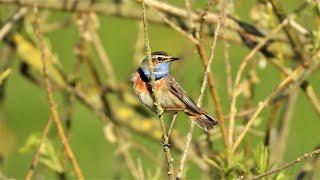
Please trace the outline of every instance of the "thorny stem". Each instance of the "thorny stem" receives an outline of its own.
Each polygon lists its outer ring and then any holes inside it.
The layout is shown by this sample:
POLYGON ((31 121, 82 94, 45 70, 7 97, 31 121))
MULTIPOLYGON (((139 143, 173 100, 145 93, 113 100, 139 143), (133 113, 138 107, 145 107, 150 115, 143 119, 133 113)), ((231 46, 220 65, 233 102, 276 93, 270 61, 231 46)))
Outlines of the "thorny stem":
MULTIPOLYGON (((205 70, 202 84, 200 92, 200 95, 197 102, 197 106, 200 107, 201 105, 205 90, 207 86, 208 79, 208 75, 211 70, 211 65, 213 61, 215 50, 217 40, 221 25, 223 22, 224 12, 227 1, 225 0, 221 0, 221 8, 219 18, 215 32, 215 34, 213 42, 211 48, 211 52, 208 63, 205 70)), ((177 179, 181 179, 182 177, 183 170, 185 165, 189 147, 191 142, 195 124, 194 121, 191 121, 190 127, 189 131, 187 135, 187 140, 185 146, 180 162, 179 170, 178 172, 177 179)), ((212 0, 208 0, 210 1, 212 0)))
POLYGON ((144 0, 142 0, 142 13, 144 29, 144 36, 146 52, 147 58, 149 62, 149 67, 151 75, 151 82, 153 99, 155 100, 155 104, 156 112, 159 118, 162 132, 163 139, 162 142, 166 156, 168 165, 168 175, 171 180, 175 179, 174 178, 173 159, 171 155, 171 152, 169 142, 168 134, 166 133, 166 129, 165 124, 163 118, 163 108, 161 107, 160 100, 158 94, 158 92, 155 86, 155 81, 154 66, 151 57, 151 50, 150 43, 148 35, 148 27, 146 17, 146 10, 144 0))
POLYGON ((229 106, 231 102, 232 86, 233 83, 232 78, 232 74, 230 58, 229 52, 229 48, 230 46, 228 42, 226 41, 222 42, 224 43, 224 58, 225 70, 227 78, 227 82, 228 98, 229 104, 229 106))

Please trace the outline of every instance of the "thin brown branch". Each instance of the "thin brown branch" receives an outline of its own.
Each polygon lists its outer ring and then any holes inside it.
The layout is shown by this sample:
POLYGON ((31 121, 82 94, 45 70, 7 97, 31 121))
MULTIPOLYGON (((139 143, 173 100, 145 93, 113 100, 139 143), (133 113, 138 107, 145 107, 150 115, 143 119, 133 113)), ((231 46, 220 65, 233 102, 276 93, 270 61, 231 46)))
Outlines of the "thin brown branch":
MULTIPOLYGON (((227 4, 227 1, 223 0, 221 0, 221 6, 219 18, 215 32, 215 34, 211 48, 211 51, 208 63, 205 70, 201 88, 200 93, 200 95, 197 102, 197 106, 200 107, 201 107, 202 99, 203 99, 205 90, 207 86, 208 81, 208 77, 209 73, 211 70, 211 65, 213 61, 217 41, 219 32, 220 30, 221 24, 223 24, 223 18, 225 15, 225 8, 227 4)), ((177 179, 181 179, 182 177, 183 170, 185 165, 189 147, 192 139, 192 136, 195 124, 194 121, 191 121, 191 123, 189 131, 187 135, 187 139, 184 151, 181 158, 180 163, 179 170, 177 175, 177 179)), ((211 2, 211 0, 208 1, 211 2)))
POLYGON ((178 115, 178 113, 174 113, 172 118, 170 126, 168 130, 168 137, 170 140, 170 136, 173 130, 173 128, 175 124, 176 119, 178 115))
MULTIPOLYGON (((267 127, 265 133, 264 144, 266 147, 270 147, 271 141, 272 143, 271 137, 272 139, 272 132, 276 118, 282 104, 281 100, 280 102, 275 103, 274 106, 273 106, 269 116, 267 120, 267 127)), ((271 149, 270 151, 274 150, 271 148, 270 148, 271 149)), ((272 154, 274 153, 269 153, 272 154)))
POLYGON ((91 8, 93 8, 90 6, 87 12, 85 12, 79 15, 80 20, 79 25, 80 36, 79 47, 79 58, 86 63, 89 73, 91 79, 96 88, 97 88, 99 96, 100 99, 102 104, 103 110, 110 118, 110 119, 113 123, 117 123, 116 122, 113 117, 112 108, 103 90, 102 82, 101 81, 96 68, 94 65, 92 58, 91 58, 88 53, 89 38, 90 38, 92 33, 88 30, 92 24, 92 18, 90 18, 90 13, 92 12, 91 8))
POLYGON ((133 159, 130 152, 130 143, 128 143, 122 138, 120 138, 119 141, 118 146, 118 150, 117 150, 120 155, 121 155, 125 162, 125 164, 131 174, 134 179, 139 179, 139 173, 137 168, 135 164, 134 163, 133 159))
POLYGON ((190 33, 194 33, 195 29, 195 25, 193 20, 192 17, 192 13, 190 0, 185 0, 185 7, 187 14, 188 23, 190 28, 190 33))
POLYGON ((105 72, 107 78, 108 76, 108 80, 110 84, 112 87, 116 85, 116 79, 114 71, 108 55, 101 41, 101 39, 99 35, 98 35, 96 31, 91 30, 92 42, 102 62, 104 66, 103 65, 105 72))
POLYGON ((139 162, 137 162, 138 166, 139 178, 141 180, 145 180, 145 177, 143 169, 142 163, 140 158, 139 157, 137 161, 139 162))
POLYGON ((162 13, 155 9, 158 15, 159 16, 163 19, 165 23, 169 25, 170 27, 178 32, 189 39, 189 40, 195 44, 199 44, 199 42, 195 37, 194 39, 193 35, 185 31, 175 24, 164 15, 162 13))
MULTIPOLYGON (((300 88, 305 94, 309 101, 313 106, 317 114, 320 116, 320 103, 319 98, 318 98, 316 93, 315 93, 314 89, 308 81, 306 81, 301 84, 300 88)), ((285 66, 281 64, 278 61, 274 60, 268 61, 273 65, 283 74, 287 76, 292 72, 291 70, 286 68, 285 66)))
MULTIPOLYGON (((227 146, 227 137, 225 125, 225 122, 222 110, 222 106, 220 102, 220 99, 217 92, 215 84, 215 79, 212 72, 209 72, 208 77, 208 79, 210 94, 212 98, 215 108, 216 115, 220 123, 220 128, 223 138, 224 145, 227 146)), ((204 22, 207 16, 207 11, 209 10, 205 10, 202 14, 202 20, 200 26, 198 36, 199 34, 199 41, 200 43, 196 45, 198 53, 200 57, 205 68, 209 65, 208 64, 209 59, 206 52, 204 44, 203 30, 204 22)))
MULTIPOLYGON (((35 19, 34 26, 35 30, 38 41, 41 51, 41 56, 44 80, 45 82, 45 89, 47 94, 53 121, 56 125, 58 132, 59 137, 64 148, 67 156, 71 163, 74 171, 78 179, 82 180, 83 179, 84 179, 82 172, 76 160, 73 152, 70 146, 67 138, 64 131, 59 115, 57 111, 57 105, 53 97, 52 89, 48 74, 47 63, 47 56, 48 50, 43 39, 39 26, 38 21, 36 15, 36 21, 35 19)), ((37 13, 37 9, 35 6, 35 10, 37 13)))
POLYGON ((230 58, 229 54, 229 50, 230 46, 228 42, 226 41, 224 41, 224 59, 225 69, 227 80, 227 84, 228 96, 229 106, 231 102, 232 88, 233 81, 232 78, 232 74, 230 58))
MULTIPOLYGON (((286 24, 284 27, 285 32, 295 53, 296 53, 301 61, 305 64, 309 59, 309 58, 303 50, 303 45, 298 35, 294 29, 292 28, 290 24, 286 24)), ((280 22, 284 21, 288 17, 284 12, 280 4, 280 1, 274 0, 269 0, 269 1, 272 5, 274 11, 278 18, 280 22)))
POLYGON ((281 115, 280 122, 281 123, 280 126, 278 135, 276 143, 274 147, 275 147, 274 153, 275 157, 273 162, 271 159, 271 163, 281 163, 284 155, 286 151, 287 140, 289 133, 291 123, 294 112, 294 110, 296 103, 297 95, 297 91, 295 90, 293 90, 290 94, 288 98, 287 104, 283 107, 285 107, 285 109, 281 115))

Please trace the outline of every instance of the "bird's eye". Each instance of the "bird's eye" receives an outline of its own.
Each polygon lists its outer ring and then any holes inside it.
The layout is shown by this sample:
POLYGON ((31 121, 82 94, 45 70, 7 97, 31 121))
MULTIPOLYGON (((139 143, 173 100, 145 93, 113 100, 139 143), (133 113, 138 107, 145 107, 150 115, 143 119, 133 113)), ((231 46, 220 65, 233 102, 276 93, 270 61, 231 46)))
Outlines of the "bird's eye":
POLYGON ((164 59, 161 57, 157 57, 157 60, 162 61, 164 59))

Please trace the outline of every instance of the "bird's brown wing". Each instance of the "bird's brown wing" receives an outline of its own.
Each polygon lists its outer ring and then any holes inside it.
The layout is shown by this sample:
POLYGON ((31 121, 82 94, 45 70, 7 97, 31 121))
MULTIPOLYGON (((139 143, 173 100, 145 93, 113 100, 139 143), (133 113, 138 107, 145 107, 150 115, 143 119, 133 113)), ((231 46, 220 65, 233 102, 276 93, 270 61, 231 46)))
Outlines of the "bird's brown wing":
POLYGON ((166 80, 167 86, 169 91, 186 105, 186 110, 185 108, 184 112, 189 115, 194 122, 205 131, 212 129, 213 127, 219 123, 216 119, 212 117, 206 112, 195 105, 195 104, 190 97, 188 97, 186 93, 174 79, 173 77, 169 76, 168 75, 166 80))
POLYGON ((169 75, 169 76, 165 77, 167 78, 166 81, 168 89, 168 90, 181 100, 187 107, 188 110, 192 112, 189 113, 202 113, 202 110, 198 107, 197 107, 193 101, 180 86, 174 79, 173 77, 169 75))

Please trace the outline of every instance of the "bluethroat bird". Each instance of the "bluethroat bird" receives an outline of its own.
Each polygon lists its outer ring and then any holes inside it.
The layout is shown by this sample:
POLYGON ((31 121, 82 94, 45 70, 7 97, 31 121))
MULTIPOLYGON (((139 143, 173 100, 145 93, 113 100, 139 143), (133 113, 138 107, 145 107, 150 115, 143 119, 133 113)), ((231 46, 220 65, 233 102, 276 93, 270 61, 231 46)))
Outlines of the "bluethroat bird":
MULTIPOLYGON (((151 54, 152 62, 154 66, 155 83, 155 87, 158 91, 160 103, 164 110, 164 112, 175 112, 182 111, 188 115, 199 127, 206 131, 211 129, 218 124, 218 121, 203 110, 196 106, 193 101, 169 73, 170 64, 174 61, 179 60, 179 58, 171 56, 164 52, 155 52, 151 54)), ((155 112, 156 110, 152 93, 151 78, 151 74, 149 68, 149 62, 147 58, 142 60, 142 61, 136 72, 132 76, 133 88, 136 94, 142 103, 150 109, 155 112)))

